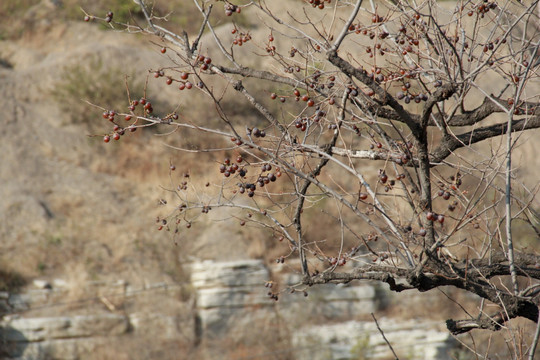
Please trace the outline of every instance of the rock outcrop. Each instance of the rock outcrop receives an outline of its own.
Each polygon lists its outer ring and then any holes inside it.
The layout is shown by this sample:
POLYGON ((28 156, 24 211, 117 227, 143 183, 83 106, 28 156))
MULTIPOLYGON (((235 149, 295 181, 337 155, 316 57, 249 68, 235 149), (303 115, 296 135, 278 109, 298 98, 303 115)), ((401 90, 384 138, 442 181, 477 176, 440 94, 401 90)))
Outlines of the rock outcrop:
MULTIPOLYGON (((299 360, 350 359, 382 359, 393 358, 393 354, 378 329, 374 322, 349 321, 337 324, 312 326, 301 329, 293 334, 293 344, 296 349, 295 358, 299 360)), ((390 319, 381 319, 379 323, 386 337, 399 358, 422 360, 452 360, 451 351, 455 345, 453 339, 446 329, 440 330, 440 323, 421 321, 402 321, 390 319)))
MULTIPOLYGON (((0 325, 4 356, 17 359, 86 359, 96 348, 105 347, 114 338, 126 338, 151 335, 158 341, 174 341, 181 338, 204 350, 199 353, 200 357, 209 359, 232 356, 231 349, 241 348, 249 354, 259 350, 268 355, 286 346, 291 359, 344 359, 364 357, 375 359, 389 357, 389 348, 369 315, 382 309, 387 293, 369 282, 346 286, 329 284, 308 289, 307 297, 303 292, 290 293, 289 289, 300 280, 299 274, 279 268, 269 269, 261 260, 241 260, 228 262, 201 261, 191 264, 192 306, 183 313, 189 316, 174 315, 157 305, 152 313, 136 311, 117 311, 113 304, 102 299, 110 311, 87 315, 40 317, 7 316, 0 325), (269 290, 280 294, 277 302, 267 295, 269 290), (281 290, 264 286, 269 283, 280 284, 281 290)), ((449 350, 454 345, 447 331, 440 329, 440 323, 385 319, 380 320, 381 328, 397 353, 409 359, 449 359, 449 350)), ((51 299, 59 299, 67 289, 62 281, 38 282, 33 284, 39 288, 20 294, 1 294, 5 307, 23 313, 33 308, 46 306, 51 299)), ((140 287, 120 281, 109 285, 109 294, 113 291, 127 299, 147 291, 161 304, 165 301, 180 302, 175 284, 155 283, 140 287)), ((93 288, 103 292, 94 283, 93 288)))

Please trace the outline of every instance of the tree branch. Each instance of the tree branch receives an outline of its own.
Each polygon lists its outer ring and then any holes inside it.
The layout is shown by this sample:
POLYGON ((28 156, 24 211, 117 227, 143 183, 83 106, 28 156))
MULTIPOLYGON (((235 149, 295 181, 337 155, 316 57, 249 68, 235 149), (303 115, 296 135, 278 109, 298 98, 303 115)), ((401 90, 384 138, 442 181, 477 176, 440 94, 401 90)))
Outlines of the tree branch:
POLYGON ((352 66, 350 63, 339 57, 336 51, 328 51, 327 56, 328 60, 345 74, 349 76, 354 77, 372 89, 379 98, 383 105, 389 105, 400 117, 402 122, 406 124, 416 138, 420 138, 421 129, 420 124, 412 118, 410 113, 403 108, 386 90, 381 87, 364 72, 352 66))
MULTIPOLYGON (((468 146, 490 138, 506 134, 508 124, 506 123, 494 124, 496 125, 487 126, 472 130, 466 133, 455 136, 448 135, 434 151, 430 154, 432 163, 440 163, 450 155, 454 151, 460 148, 468 146)), ((522 131, 532 129, 540 128, 540 116, 535 116, 524 119, 518 120, 513 123, 511 131, 514 132, 522 131)))
MULTIPOLYGON (((304 279, 304 284, 311 286, 316 284, 333 283, 348 283, 354 280, 375 280, 388 283, 392 291, 400 292, 404 290, 416 289, 422 292, 443 286, 453 286, 471 292, 500 306, 502 310, 489 318, 476 320, 447 320, 447 327, 452 333, 457 334, 469 331, 473 329, 483 329, 498 330, 506 321, 518 317, 524 317, 537 323, 539 312, 537 305, 530 300, 507 293, 495 288, 490 284, 483 280, 483 277, 472 272, 467 272, 464 268, 453 267, 453 272, 459 276, 449 274, 421 273, 417 275, 415 269, 406 269, 394 267, 388 267, 377 265, 368 265, 355 269, 349 273, 342 273, 328 272, 304 279), (398 283, 396 279, 403 279, 406 283, 398 283)), ((439 268, 443 263, 438 263, 439 268)))

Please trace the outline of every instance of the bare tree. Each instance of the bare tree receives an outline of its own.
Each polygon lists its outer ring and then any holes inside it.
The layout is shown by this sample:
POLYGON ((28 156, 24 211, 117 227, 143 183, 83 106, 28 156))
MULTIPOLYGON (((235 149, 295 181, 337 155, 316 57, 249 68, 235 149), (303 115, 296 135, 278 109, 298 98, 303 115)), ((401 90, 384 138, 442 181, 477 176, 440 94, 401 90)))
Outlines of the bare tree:
MULTIPOLYGON (((219 165, 223 178, 218 195, 203 200, 184 183, 174 190, 179 201, 161 226, 181 234, 203 213, 218 207, 231 207, 263 215, 242 220, 270 229, 276 237, 288 241, 290 251, 278 259, 281 263, 298 257, 304 280, 292 288, 302 291, 322 283, 344 283, 365 279, 387 283, 393 291, 417 290, 422 292, 449 285, 479 296, 482 300, 479 313, 462 320, 447 320, 448 331, 456 335, 476 329, 500 330, 511 319, 522 317, 539 324, 540 256, 523 249, 527 246, 516 231, 516 223, 529 228, 536 241, 540 235, 537 192, 538 184, 523 178, 512 157, 524 135, 540 126, 538 67, 538 1, 528 3, 484 1, 442 2, 391 1, 383 2, 314 0, 294 3, 295 13, 287 11, 288 2, 242 1, 238 3, 193 0, 199 11, 201 25, 198 34, 174 33, 141 0, 136 0, 145 16, 146 25, 116 23, 111 15, 104 19, 110 26, 155 35, 171 59, 172 66, 151 71, 182 90, 193 88, 209 98, 221 122, 217 127, 190 117, 188 110, 157 117, 148 102, 130 99, 130 111, 117 113, 110 111, 104 115, 116 124, 115 115, 129 119, 104 137, 106 143, 136 128, 164 124, 174 129, 193 129, 205 138, 223 137, 229 144, 196 151, 224 151, 230 156, 219 165), (236 23, 225 25, 227 33, 217 28, 212 16, 217 8, 228 16, 250 16, 267 30, 264 38, 257 38, 236 23), (232 92, 263 119, 258 125, 241 121, 223 99, 232 92), (332 225, 333 239, 306 238, 306 228, 320 217, 332 225), (202 39, 212 39, 214 54, 201 49, 202 39), (237 54, 247 48, 255 62, 237 54), (488 302, 497 306, 495 311, 484 308, 488 302)), ((538 334, 527 352, 532 360, 538 334)))

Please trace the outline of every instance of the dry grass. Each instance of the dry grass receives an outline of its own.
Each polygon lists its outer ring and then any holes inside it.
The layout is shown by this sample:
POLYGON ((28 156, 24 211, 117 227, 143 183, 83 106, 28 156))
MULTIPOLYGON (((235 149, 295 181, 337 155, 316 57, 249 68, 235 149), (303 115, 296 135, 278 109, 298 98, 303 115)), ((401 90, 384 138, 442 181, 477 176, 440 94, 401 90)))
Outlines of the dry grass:
MULTIPOLYGON (((122 23, 144 23, 144 17, 138 6, 131 0, 62 0, 60 6, 56 6, 53 1, 43 0, 5 0, 0 3, 0 16, 10 20, 0 23, 0 40, 11 39, 17 39, 29 32, 37 32, 43 23, 63 23, 71 21, 82 21, 85 13, 104 18, 109 10, 114 13, 114 21, 122 23)), ((166 26, 171 30, 180 33, 185 29, 191 34, 199 31, 199 21, 192 21, 202 17, 199 11, 194 7, 192 3, 181 0, 159 1, 147 2, 156 16, 162 18, 155 23, 166 26)), ((225 15, 223 9, 218 5, 214 11, 215 22, 220 25, 232 22, 231 18, 225 15)), ((246 15, 240 14, 234 18, 236 23, 242 26, 249 26, 250 22, 246 15)))
POLYGON ((15 271, 7 267, 0 268, 0 291, 16 292, 27 283, 26 277, 15 271))

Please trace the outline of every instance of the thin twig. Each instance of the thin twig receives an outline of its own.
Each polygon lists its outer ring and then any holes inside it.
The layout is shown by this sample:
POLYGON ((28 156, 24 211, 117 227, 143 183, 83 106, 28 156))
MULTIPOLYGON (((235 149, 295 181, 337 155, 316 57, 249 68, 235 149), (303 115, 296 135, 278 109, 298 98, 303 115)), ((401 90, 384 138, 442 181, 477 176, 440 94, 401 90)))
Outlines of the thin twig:
POLYGON ((384 340, 393 354, 395 358, 395 360, 399 360, 398 356, 397 355, 392 347, 390 343, 384 334, 383 330, 380 327, 374 314, 375 313, 371 313, 371 315, 378 329, 384 340))
POLYGON ((528 360, 533 360, 535 354, 536 348, 538 344, 540 336, 540 311, 539 314, 539 320, 538 318, 535 334, 529 353, 528 360))
MULTIPOLYGON (((506 169, 505 178, 506 184, 505 205, 506 217, 505 222, 507 243, 508 247, 508 258, 509 262, 511 279, 513 286, 514 294, 517 295, 519 291, 514 258, 514 251, 511 227, 512 218, 511 199, 511 187, 512 181, 511 177, 512 171, 511 167, 512 155, 512 150, 513 146, 512 141, 512 128, 514 120, 514 112, 518 103, 526 81, 528 72, 530 71, 532 64, 529 64, 522 77, 518 86, 517 86, 514 98, 514 103, 510 112, 509 111, 507 126, 507 140, 506 169)), ((533 58, 535 57, 538 50, 538 46, 536 46, 533 53, 533 58)))
POLYGON ((344 25, 341 32, 334 43, 331 48, 332 51, 336 51, 339 47, 347 34, 350 26, 356 17, 363 1, 364 0, 358 0, 358 1, 349 18, 345 24, 344 25))

